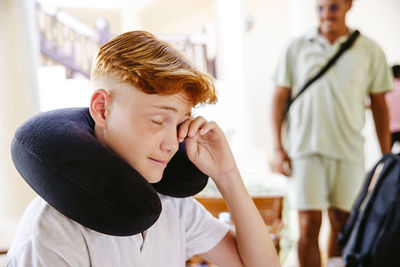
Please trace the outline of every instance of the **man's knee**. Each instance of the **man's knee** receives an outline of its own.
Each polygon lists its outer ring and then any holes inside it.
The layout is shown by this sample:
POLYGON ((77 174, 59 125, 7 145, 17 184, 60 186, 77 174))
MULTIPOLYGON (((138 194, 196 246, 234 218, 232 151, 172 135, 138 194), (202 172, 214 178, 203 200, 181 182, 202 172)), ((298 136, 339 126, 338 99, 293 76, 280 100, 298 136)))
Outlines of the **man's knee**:
POLYGON ((300 233, 302 237, 307 239, 318 238, 319 232, 321 225, 322 219, 322 215, 321 211, 300 211, 299 213, 299 217, 300 233))
POLYGON ((332 207, 328 209, 328 215, 331 227, 332 230, 336 232, 342 231, 341 230, 343 226, 347 221, 349 216, 349 212, 334 208, 332 208, 332 207))

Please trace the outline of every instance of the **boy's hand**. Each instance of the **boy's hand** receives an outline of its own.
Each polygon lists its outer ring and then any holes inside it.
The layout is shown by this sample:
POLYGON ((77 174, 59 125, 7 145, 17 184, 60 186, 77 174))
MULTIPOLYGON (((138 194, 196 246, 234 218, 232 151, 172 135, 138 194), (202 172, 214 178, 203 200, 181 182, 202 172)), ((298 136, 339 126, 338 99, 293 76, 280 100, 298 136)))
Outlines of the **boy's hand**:
POLYGON ((201 171, 215 180, 218 180, 219 177, 223 177, 232 173, 237 172, 237 168, 231 151, 227 141, 223 132, 215 122, 209 122, 202 117, 197 117, 195 118, 190 118, 181 125, 178 131, 178 135, 179 143, 186 139, 186 148, 188 157, 201 171))
POLYGON ((231 231, 222 239, 216 247, 201 255, 206 259, 215 263, 219 266, 279 266, 279 260, 265 224, 261 216, 249 195, 241 178, 228 143, 222 131, 215 122, 209 122, 202 117, 190 118, 181 125, 178 131, 178 137, 179 143, 186 139, 186 148, 189 159, 204 173, 213 179, 226 203, 235 223, 235 234, 231 231))

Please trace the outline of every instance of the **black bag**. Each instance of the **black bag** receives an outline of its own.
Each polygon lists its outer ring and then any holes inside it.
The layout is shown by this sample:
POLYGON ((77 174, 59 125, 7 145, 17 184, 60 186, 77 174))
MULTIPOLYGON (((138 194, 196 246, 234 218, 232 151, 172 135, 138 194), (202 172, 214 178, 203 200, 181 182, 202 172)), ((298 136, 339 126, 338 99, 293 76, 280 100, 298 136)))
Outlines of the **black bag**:
POLYGON ((400 266, 400 154, 385 154, 370 172, 363 188, 354 206, 347 223, 344 227, 339 237, 339 243, 343 251, 343 257, 346 267, 393 267, 400 266))

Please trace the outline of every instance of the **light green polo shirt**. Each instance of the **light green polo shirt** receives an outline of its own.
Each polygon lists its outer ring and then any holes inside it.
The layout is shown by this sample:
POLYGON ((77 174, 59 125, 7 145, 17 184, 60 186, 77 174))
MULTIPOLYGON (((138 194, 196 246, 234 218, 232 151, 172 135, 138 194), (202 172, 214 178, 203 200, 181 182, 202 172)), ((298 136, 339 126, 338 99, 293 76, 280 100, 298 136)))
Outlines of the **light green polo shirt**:
MULTIPOLYGON (((316 81, 293 103, 288 114, 289 122, 289 155, 294 158, 317 153, 333 158, 348 160, 362 160, 364 139, 361 133, 365 120, 365 98, 371 93, 379 93, 393 89, 393 79, 383 51, 374 41, 361 34, 350 49, 346 51, 330 69, 320 78, 316 81)), ((314 29, 304 35, 293 39, 288 44, 281 57, 275 73, 275 81, 277 85, 292 88, 292 97, 296 95, 305 82, 312 76, 316 74, 337 51, 341 43, 346 41, 348 35, 339 38, 331 45, 324 37, 318 34, 318 29, 314 29)))

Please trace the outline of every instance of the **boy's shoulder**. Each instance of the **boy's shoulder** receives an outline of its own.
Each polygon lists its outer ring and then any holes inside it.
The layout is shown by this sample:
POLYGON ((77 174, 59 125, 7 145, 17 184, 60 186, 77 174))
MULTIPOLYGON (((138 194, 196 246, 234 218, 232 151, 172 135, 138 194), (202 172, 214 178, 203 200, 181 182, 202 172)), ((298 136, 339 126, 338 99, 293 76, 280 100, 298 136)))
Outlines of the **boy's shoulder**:
POLYGON ((44 235, 49 236, 49 229, 52 232, 57 232, 57 235, 65 233, 67 235, 75 234, 73 232, 81 231, 84 227, 62 214, 54 208, 47 203, 46 201, 39 197, 36 197, 29 205, 26 210, 18 226, 18 232, 24 234, 28 234, 38 238, 44 235))
POLYGON ((36 197, 28 206, 23 215, 18 225, 14 239, 8 254, 8 257, 14 257, 18 258, 22 257, 26 254, 37 254, 40 249, 46 247, 55 248, 61 244, 73 247, 79 242, 79 237, 82 236, 82 231, 84 231, 85 227, 68 218, 49 205, 46 201, 39 197, 36 197))

